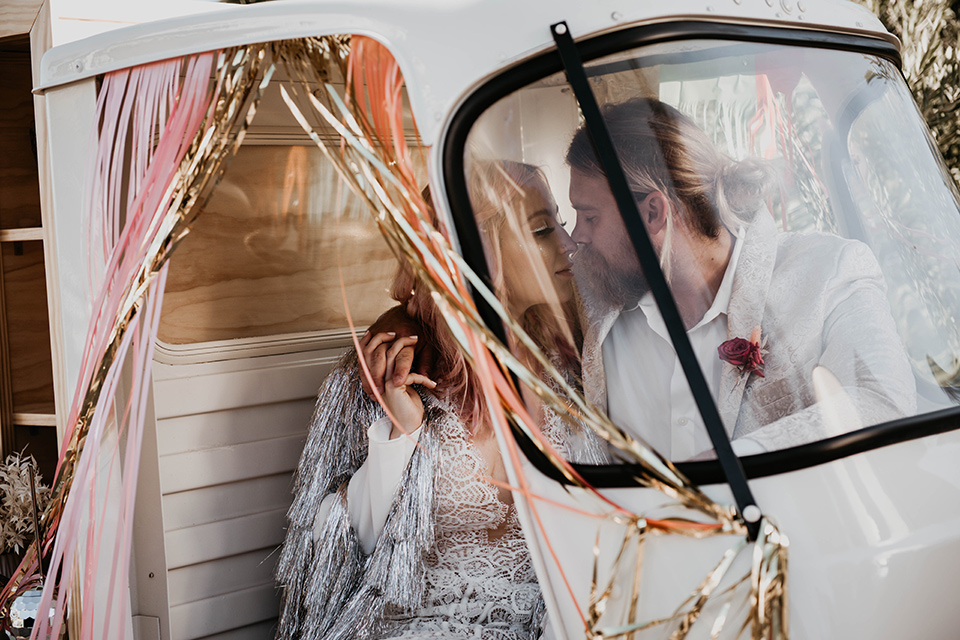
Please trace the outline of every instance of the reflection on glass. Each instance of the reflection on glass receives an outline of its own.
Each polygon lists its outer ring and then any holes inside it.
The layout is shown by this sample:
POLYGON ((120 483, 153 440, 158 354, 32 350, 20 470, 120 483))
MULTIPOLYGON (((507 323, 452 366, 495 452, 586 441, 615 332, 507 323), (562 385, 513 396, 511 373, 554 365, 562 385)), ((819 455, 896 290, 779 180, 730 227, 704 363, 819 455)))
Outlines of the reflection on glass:
MULTIPOLYGON (((960 385, 960 334, 955 323, 960 307, 960 269, 956 258, 960 227, 955 194, 899 74, 885 60, 854 53, 735 42, 683 41, 625 51, 586 64, 641 217, 679 309, 686 330, 735 450, 742 455, 796 446, 876 424, 949 406, 960 385)), ((568 320, 571 335, 583 334, 579 358, 567 366, 586 394, 617 423, 676 461, 713 457, 712 448, 658 310, 564 78, 557 73, 505 97, 480 116, 469 136, 466 166, 503 157, 537 167, 554 190, 558 219, 564 221, 578 247, 573 262, 579 318, 568 320)), ((548 272, 551 265, 532 243, 518 249, 548 272)), ((507 299, 518 285, 504 278, 500 283, 507 299)), ((480 228, 490 252, 490 233, 480 228)), ((536 286, 555 287, 548 279, 536 286)))

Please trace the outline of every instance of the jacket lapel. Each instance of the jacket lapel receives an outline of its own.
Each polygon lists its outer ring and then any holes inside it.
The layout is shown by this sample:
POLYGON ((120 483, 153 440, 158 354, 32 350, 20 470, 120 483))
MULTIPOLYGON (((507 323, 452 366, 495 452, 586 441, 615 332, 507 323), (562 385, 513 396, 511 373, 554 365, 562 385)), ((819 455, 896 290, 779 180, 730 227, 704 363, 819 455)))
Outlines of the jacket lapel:
MULTIPOLYGON (((727 340, 737 337, 749 339, 754 328, 762 325, 767 295, 776 259, 776 226, 765 208, 757 212, 755 219, 746 229, 744 243, 734 277, 730 303, 727 314, 728 327, 727 340)), ((747 380, 741 378, 745 376, 732 365, 724 364, 722 368, 718 401, 718 409, 727 431, 736 437, 736 427, 747 380)))
POLYGON ((585 397, 597 407, 607 412, 607 397, 605 376, 603 364, 602 347, 604 340, 619 316, 619 311, 615 309, 608 309, 594 315, 594 319, 588 323, 585 330, 582 360, 584 392, 585 397))

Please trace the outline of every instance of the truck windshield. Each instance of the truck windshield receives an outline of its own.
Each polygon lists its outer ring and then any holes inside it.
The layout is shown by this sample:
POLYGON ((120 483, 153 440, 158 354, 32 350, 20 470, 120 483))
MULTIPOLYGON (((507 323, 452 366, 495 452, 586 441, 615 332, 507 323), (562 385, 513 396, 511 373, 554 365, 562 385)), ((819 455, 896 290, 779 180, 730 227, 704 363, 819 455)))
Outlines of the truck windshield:
MULTIPOLYGON (((589 61, 584 65, 639 212, 726 430, 739 456, 778 450, 953 406, 960 397, 960 223, 955 186, 897 68, 885 58, 861 53, 785 45, 702 39, 651 44, 589 61)), ((566 77, 559 73, 539 79, 491 104, 471 126, 465 147, 464 178, 494 286, 507 309, 553 362, 620 426, 677 462, 712 458, 712 447, 660 313, 654 301, 566 77)))

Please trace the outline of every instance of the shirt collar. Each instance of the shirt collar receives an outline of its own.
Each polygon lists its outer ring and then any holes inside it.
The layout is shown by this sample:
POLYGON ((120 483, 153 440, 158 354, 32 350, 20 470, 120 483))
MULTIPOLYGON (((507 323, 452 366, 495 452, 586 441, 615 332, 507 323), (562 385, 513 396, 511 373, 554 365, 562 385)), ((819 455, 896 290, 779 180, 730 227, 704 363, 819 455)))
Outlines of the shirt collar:
MULTIPOLYGON (((719 288, 713 302, 700 321, 693 327, 691 331, 710 322, 721 314, 726 314, 731 301, 734 277, 742 248, 744 232, 744 228, 740 227, 734 237, 734 244, 731 255, 719 288)), ((640 308, 649 319, 652 312, 659 316, 659 311, 651 292, 644 295, 633 309, 640 308)))

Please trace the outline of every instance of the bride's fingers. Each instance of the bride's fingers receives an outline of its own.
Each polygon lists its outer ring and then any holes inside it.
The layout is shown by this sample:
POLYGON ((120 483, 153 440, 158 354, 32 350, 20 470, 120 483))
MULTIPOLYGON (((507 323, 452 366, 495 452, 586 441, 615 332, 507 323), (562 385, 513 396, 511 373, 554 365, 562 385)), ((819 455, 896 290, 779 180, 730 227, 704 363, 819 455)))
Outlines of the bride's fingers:
POLYGON ((437 383, 425 376, 420 374, 412 373, 407 375, 402 384, 408 386, 410 385, 417 384, 428 387, 430 389, 436 389, 437 383))
MULTIPOLYGON (((416 353, 416 346, 407 346, 398 352, 395 360, 392 380, 394 385, 401 386, 404 380, 412 371, 416 353)), ((417 370, 421 373, 427 374, 431 371, 417 370)))
POLYGON ((399 355, 405 349, 409 349, 418 342, 418 336, 404 336, 396 339, 389 345, 386 354, 387 360, 391 363, 391 367, 395 366, 399 355))
POLYGON ((384 376, 384 381, 390 380, 393 386, 398 386, 397 381, 398 376, 397 374, 398 356, 406 349, 411 349, 418 339, 418 336, 405 336, 396 339, 389 347, 386 353, 386 368, 384 376))
POLYGON ((395 386, 395 369, 397 356, 404 348, 408 347, 416 342, 416 336, 405 337, 394 339, 394 341, 387 348, 385 354, 385 369, 383 377, 384 384, 389 381, 395 386))
MULTIPOLYGON (((366 333, 360 341, 362 357, 370 373, 373 384, 381 393, 384 389, 384 385, 386 369, 386 354, 388 345, 396 336, 395 332, 366 333)), ((367 377, 363 375, 360 380, 365 393, 372 395, 367 377)))

